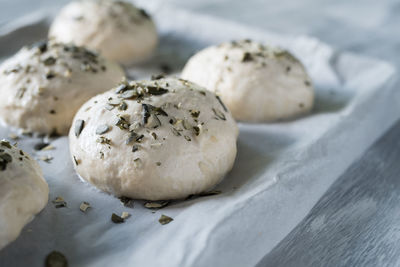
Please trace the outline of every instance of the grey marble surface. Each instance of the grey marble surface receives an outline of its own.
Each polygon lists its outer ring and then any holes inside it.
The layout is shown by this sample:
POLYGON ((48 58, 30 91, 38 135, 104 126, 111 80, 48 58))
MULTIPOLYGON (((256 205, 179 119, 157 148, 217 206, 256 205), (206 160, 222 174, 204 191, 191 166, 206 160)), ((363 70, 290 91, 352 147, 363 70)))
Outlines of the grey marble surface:
MULTIPOLYGON (((400 186, 399 179, 400 173, 399 164, 400 158, 398 137, 400 133, 400 124, 398 123, 383 137, 335 183, 309 214, 279 245, 260 262, 258 266, 398 266, 400 262, 400 245, 399 198, 400 186)), ((323 1, 311 0, 296 1, 290 0, 252 0, 248 1, 234 0, 198 0, 194 1, 174 0, 163 0, 172 4, 198 12, 233 20, 256 27, 294 35, 305 34, 316 37, 340 50, 345 50, 380 58, 392 63, 395 67, 400 67, 400 1, 390 0, 360 0, 356 1, 336 0, 327 0, 323 1)), ((0 0, 0 25, 4 24, 44 5, 60 6, 68 2, 64 0, 0 0)))

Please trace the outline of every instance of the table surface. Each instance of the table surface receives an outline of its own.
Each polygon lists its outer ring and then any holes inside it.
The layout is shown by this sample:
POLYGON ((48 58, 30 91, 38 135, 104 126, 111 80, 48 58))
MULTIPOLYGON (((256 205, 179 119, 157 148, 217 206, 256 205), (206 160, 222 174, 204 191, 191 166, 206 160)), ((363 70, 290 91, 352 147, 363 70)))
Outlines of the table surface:
MULTIPOLYGON (((338 179, 302 222, 270 253, 260 261, 259 266, 400 266, 400 260, 400 178, 400 139, 400 122, 398 122, 338 179)), ((313 0, 294 1, 290 0, 251 0, 247 1, 237 0, 164 0, 164 2, 201 13, 209 14, 259 28, 292 35, 304 34, 314 36, 338 49, 363 54, 388 61, 396 67, 400 67, 400 0, 327 0, 323 1, 313 0)), ((44 6, 63 6, 68 0, 0 0, 0 26, 44 6)), ((400 86, 398 81, 395 86, 400 86)))

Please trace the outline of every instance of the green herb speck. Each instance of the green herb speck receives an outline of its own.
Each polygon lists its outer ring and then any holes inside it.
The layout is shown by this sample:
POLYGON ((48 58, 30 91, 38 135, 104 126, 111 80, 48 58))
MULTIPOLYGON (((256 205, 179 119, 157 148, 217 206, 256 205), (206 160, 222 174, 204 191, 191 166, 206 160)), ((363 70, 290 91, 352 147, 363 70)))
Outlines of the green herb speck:
POLYGON ((163 225, 170 223, 172 220, 173 222, 173 218, 170 217, 165 215, 161 215, 161 217, 159 219, 159 223, 163 225))

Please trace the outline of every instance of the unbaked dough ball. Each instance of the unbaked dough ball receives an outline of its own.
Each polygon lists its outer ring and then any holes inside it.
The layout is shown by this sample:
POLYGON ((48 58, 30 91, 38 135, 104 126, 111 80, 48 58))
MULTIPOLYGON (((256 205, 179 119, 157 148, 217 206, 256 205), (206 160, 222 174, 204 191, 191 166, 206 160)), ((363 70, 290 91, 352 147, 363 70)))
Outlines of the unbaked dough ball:
POLYGON ((219 98, 214 94, 195 84, 181 79, 170 78, 150 81, 125 82, 112 90, 93 98, 83 105, 75 117, 69 134, 70 150, 77 171, 80 176, 102 190, 118 196, 124 196, 138 199, 157 200, 178 199, 210 189, 220 181, 232 167, 236 156, 236 142, 238 134, 238 128, 230 113, 219 98))
POLYGON ((311 80, 302 64, 291 54, 287 51, 262 45, 262 44, 248 40, 238 41, 239 42, 224 43, 220 45, 209 47, 199 52, 189 59, 182 73, 182 78, 195 82, 220 96, 237 120, 253 122, 263 122, 290 119, 309 112, 313 106, 314 92, 311 80))
POLYGON ((123 70, 117 65, 84 48, 71 45, 65 45, 51 41, 38 43, 29 47, 25 47, 12 57, 4 62, 0 67, 0 118, 10 125, 26 129, 31 131, 49 134, 50 133, 67 134, 74 115, 81 105, 94 95, 104 92, 121 81, 124 76, 123 70))
POLYGON ((149 15, 142 9, 138 9, 128 2, 104 0, 99 1, 91 0, 84 0, 70 3, 64 7, 55 19, 50 29, 49 36, 61 42, 67 43, 71 42, 79 45, 83 45, 98 51, 107 58, 126 64, 141 61, 149 57, 157 45, 158 41, 157 31, 154 23, 149 15))
POLYGON ((48 186, 43 177, 41 169, 37 162, 29 157, 30 156, 3 139, 0 143, 0 249, 16 239, 24 226, 32 220, 34 216, 42 210, 47 204, 49 191, 48 186))

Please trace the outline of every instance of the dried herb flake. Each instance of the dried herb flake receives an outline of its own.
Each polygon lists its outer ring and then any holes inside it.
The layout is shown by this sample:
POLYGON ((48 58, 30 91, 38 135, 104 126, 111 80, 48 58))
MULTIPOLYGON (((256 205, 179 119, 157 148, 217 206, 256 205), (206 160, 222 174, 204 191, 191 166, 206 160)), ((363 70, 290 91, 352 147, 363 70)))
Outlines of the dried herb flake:
POLYGON ((152 95, 162 95, 169 92, 169 90, 167 89, 162 88, 153 86, 147 86, 146 88, 148 93, 152 95))
POLYGON ((82 212, 86 212, 89 208, 91 208, 90 204, 87 202, 82 202, 80 205, 80 209, 82 212))
POLYGON ((123 196, 119 198, 121 203, 126 207, 132 208, 134 207, 134 203, 133 199, 132 199, 128 197, 123 196))
POLYGON ((7 141, 5 140, 1 140, 0 143, 0 145, 4 146, 10 149, 12 148, 11 144, 7 141))
POLYGON ((55 58, 51 56, 47 58, 43 61, 44 65, 49 66, 54 65, 56 62, 56 58, 55 58))
POLYGON ((114 213, 112 213, 111 220, 112 222, 117 224, 122 223, 125 221, 123 218, 118 215, 114 213))
POLYGON ((137 145, 133 145, 132 150, 132 152, 135 152, 139 150, 139 147, 137 145))
POLYGON ((252 55, 248 52, 245 52, 242 59, 242 62, 248 62, 253 60, 253 59, 252 55))
POLYGON ((120 84, 116 89, 115 93, 118 94, 119 94, 125 91, 126 89, 127 91, 127 85, 125 84, 120 84))
POLYGON ((122 212, 121 217, 121 218, 125 220, 126 219, 130 217, 132 215, 130 213, 126 212, 122 212))
POLYGON ((55 203, 55 208, 60 208, 67 207, 67 202, 61 197, 59 196, 55 198, 52 202, 54 205, 55 203))
POLYGON ((49 155, 45 156, 43 156, 39 158, 41 160, 47 163, 51 163, 51 160, 53 160, 53 157, 49 155))
POLYGON ((49 143, 40 142, 40 143, 35 144, 34 146, 34 150, 38 151, 42 150, 46 147, 49 146, 49 143))
POLYGON ((146 202, 144 205, 145 208, 150 209, 160 209, 165 207, 171 202, 167 201, 158 201, 156 202, 146 202))
POLYGON ((3 152, 1 152, 0 155, 0 170, 3 171, 6 169, 7 165, 7 164, 12 162, 12 156, 10 154, 3 152))
POLYGON ((170 217, 165 215, 161 215, 161 217, 159 219, 159 223, 163 225, 170 223, 172 220, 173 222, 173 218, 170 217))

